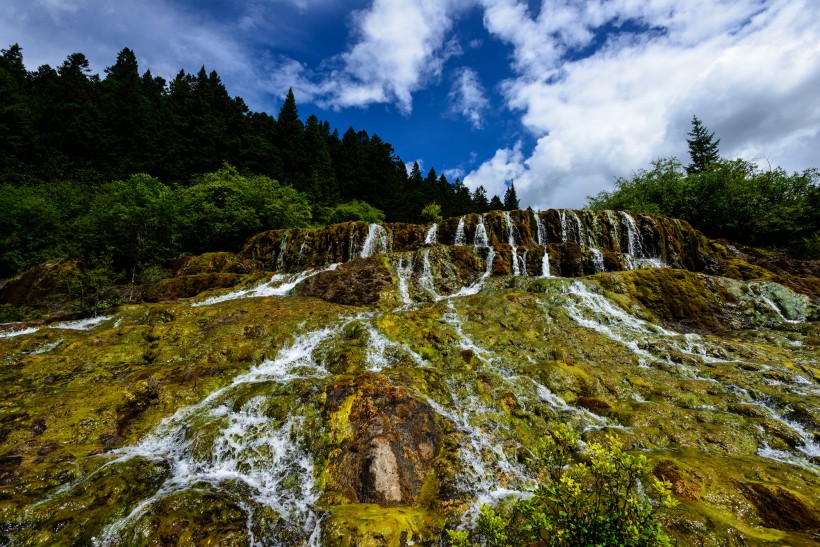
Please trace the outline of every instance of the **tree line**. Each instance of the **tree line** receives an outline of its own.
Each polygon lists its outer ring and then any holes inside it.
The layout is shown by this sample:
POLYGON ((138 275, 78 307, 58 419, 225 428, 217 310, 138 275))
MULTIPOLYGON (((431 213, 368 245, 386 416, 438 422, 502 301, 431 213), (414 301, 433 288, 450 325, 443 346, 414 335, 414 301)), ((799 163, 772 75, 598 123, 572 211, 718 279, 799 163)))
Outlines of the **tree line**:
POLYGON ((172 186, 188 186, 201 174, 212 173, 229 164, 245 175, 263 175, 306 195, 311 205, 313 222, 323 223, 337 204, 359 200, 384 212, 387 221, 421 222, 421 211, 428 203, 438 203, 444 216, 486 211, 493 207, 518 204, 514 195, 503 201, 496 196, 489 198, 482 187, 471 193, 458 179, 452 182, 432 169, 424 176, 416 163, 410 173, 391 145, 375 135, 350 127, 343 134, 312 114, 302 122, 292 90, 287 96, 276 119, 265 112, 252 112, 240 97, 232 97, 216 72, 202 68, 194 75, 181 70, 170 82, 147 71, 140 74, 135 52, 125 47, 102 77, 92 73, 86 56, 73 52, 57 69, 46 64, 32 71, 25 70, 21 46, 14 44, 0 54, 0 174, 4 183, 27 187, 53 181, 69 181, 76 185, 99 185, 142 172, 172 186))
POLYGON ((614 189, 587 198, 587 207, 597 209, 620 209, 659 214, 683 219, 709 236, 723 238, 754 246, 786 249, 797 257, 820 258, 820 171, 813 169, 791 174, 779 167, 761 168, 754 163, 740 159, 731 160, 721 157, 719 151, 720 139, 706 129, 697 117, 693 116, 691 130, 688 135, 690 162, 685 166, 678 158, 660 158, 654 161, 650 169, 641 169, 631 176, 616 179, 614 189))

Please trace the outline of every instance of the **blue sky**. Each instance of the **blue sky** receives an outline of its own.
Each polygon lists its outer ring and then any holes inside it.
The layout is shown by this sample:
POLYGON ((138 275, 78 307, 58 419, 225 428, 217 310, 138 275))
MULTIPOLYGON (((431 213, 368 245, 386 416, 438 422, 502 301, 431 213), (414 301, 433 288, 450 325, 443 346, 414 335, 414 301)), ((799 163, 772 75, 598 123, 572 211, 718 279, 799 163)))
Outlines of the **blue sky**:
POLYGON ((315 114, 343 132, 349 125, 381 135, 408 164, 417 161, 473 188, 481 184, 491 193, 503 193, 505 181, 514 179, 522 204, 537 208, 582 206, 586 196, 611 188, 614 178, 648 166, 657 157, 674 155, 687 160, 685 136, 694 113, 720 138, 722 154, 797 170, 820 166, 820 4, 817 0, 550 0, 358 0, 343 2, 328 0, 140 0, 6 0, 0 18, 0 48, 19 42, 29 70, 46 63, 57 66, 70 52, 85 52, 97 73, 114 63, 117 52, 126 46, 135 50, 142 69, 169 78, 179 70, 196 71, 203 65, 218 72, 232 94, 242 96, 253 110, 277 113, 287 89, 293 87, 302 118, 315 114))

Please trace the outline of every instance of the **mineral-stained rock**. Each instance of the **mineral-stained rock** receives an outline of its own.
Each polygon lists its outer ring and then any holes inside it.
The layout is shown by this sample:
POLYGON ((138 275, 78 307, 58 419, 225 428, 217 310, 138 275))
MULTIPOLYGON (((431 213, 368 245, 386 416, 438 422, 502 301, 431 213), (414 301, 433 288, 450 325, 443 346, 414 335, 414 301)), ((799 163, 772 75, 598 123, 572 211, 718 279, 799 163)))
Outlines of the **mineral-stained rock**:
POLYGON ((326 411, 330 416, 330 423, 335 424, 334 435, 339 446, 333 453, 327 479, 328 489, 339 492, 351 503, 375 503, 383 506, 412 505, 416 502, 423 485, 431 472, 432 465, 441 447, 442 433, 434 411, 427 405, 413 398, 406 388, 394 385, 381 376, 365 374, 355 377, 341 379, 327 387, 326 411))
POLYGON ((361 258, 344 264, 337 269, 325 271, 308 279, 297 287, 297 294, 301 296, 314 296, 330 302, 351 305, 370 305, 378 302, 381 292, 392 286, 392 274, 381 257, 361 258))

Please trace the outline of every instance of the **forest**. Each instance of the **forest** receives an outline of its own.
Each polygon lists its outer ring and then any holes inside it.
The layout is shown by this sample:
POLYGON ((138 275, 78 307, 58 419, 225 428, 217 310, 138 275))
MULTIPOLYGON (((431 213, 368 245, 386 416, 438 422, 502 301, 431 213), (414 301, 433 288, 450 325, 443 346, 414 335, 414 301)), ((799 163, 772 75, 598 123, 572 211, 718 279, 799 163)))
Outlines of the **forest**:
POLYGON ((170 257, 213 250, 234 250, 250 235, 264 229, 321 224, 348 220, 417 222, 467 213, 519 207, 513 185, 502 200, 480 188, 472 193, 458 180, 451 182, 431 168, 425 177, 416 163, 408 173, 403 161, 380 136, 350 127, 342 134, 313 115, 301 121, 293 92, 289 92, 277 117, 251 111, 240 97, 232 97, 216 72, 203 68, 195 75, 180 71, 171 82, 139 70, 135 52, 125 47, 103 76, 92 74, 86 56, 74 52, 56 69, 46 65, 27 72, 21 47, 17 43, 0 52, 0 207, 5 213, 0 220, 0 278, 8 277, 49 259, 78 255, 91 264, 108 264, 119 274, 139 272, 152 265, 165 264, 170 257))
MULTIPOLYGON (((102 76, 93 73, 84 54, 73 53, 56 69, 46 65, 29 72, 24 65, 22 48, 17 43, 0 52, 0 257, 0 278, 8 278, 46 261, 69 257, 81 258, 86 269, 103 271, 108 282, 133 282, 162 273, 175 257, 212 251, 235 251, 250 235, 266 229, 311 226, 351 220, 373 222, 432 222, 444 217, 520 207, 512 180, 504 196, 488 196, 483 186, 472 192, 459 180, 451 181, 431 168, 425 176, 416 162, 409 171, 392 146, 374 134, 349 127, 343 134, 312 114, 303 123, 292 90, 288 93, 277 116, 251 111, 240 97, 232 97, 216 72, 202 68, 196 75, 181 71, 170 82, 139 69, 135 52, 125 47, 102 76)), ((720 158, 717 141, 695 117, 689 141, 692 163, 686 168, 675 158, 659 158, 650 168, 616 180, 614 190, 588 198, 587 207, 649 212, 682 218, 707 234, 757 246, 783 248, 800 258, 820 256, 820 178, 816 169, 790 175, 780 168, 761 170, 750 162, 720 158)))

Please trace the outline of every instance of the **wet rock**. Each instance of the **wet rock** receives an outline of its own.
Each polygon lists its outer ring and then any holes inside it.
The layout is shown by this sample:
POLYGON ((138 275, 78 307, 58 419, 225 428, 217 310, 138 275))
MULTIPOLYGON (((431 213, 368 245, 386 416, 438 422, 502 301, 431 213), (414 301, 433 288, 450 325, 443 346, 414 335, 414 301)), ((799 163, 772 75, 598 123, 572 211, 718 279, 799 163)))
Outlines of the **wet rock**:
POLYGON ((364 259, 358 259, 342 265, 338 269, 323 272, 308 279, 297 287, 296 293, 301 296, 313 296, 329 302, 348 305, 370 305, 375 304, 379 301, 382 292, 393 286, 393 278, 390 270, 386 265, 382 257, 377 256, 364 259))
POLYGON ((652 474, 659 479, 669 481, 671 484, 673 493, 676 497, 697 501, 701 499, 701 488, 699 484, 692 479, 673 462, 669 460, 660 460, 652 470, 652 474))
POLYGON ((327 479, 329 490, 340 492, 349 503, 375 503, 382 506, 413 505, 417 500, 441 446, 442 433, 434 411, 427 405, 413 398, 406 388, 394 385, 382 377, 370 373, 361 376, 337 381, 328 387, 326 409, 338 444, 331 460, 327 479))
POLYGON ((810 506, 796 494, 776 485, 768 485, 747 482, 738 484, 738 489, 755 507, 764 526, 785 531, 811 531, 820 526, 820 516, 816 510, 810 506))
POLYGON ((161 280, 147 288, 145 295, 146 300, 152 302, 166 301, 195 296, 207 290, 233 287, 238 284, 241 278, 237 273, 199 273, 190 275, 181 275, 173 278, 161 280))

